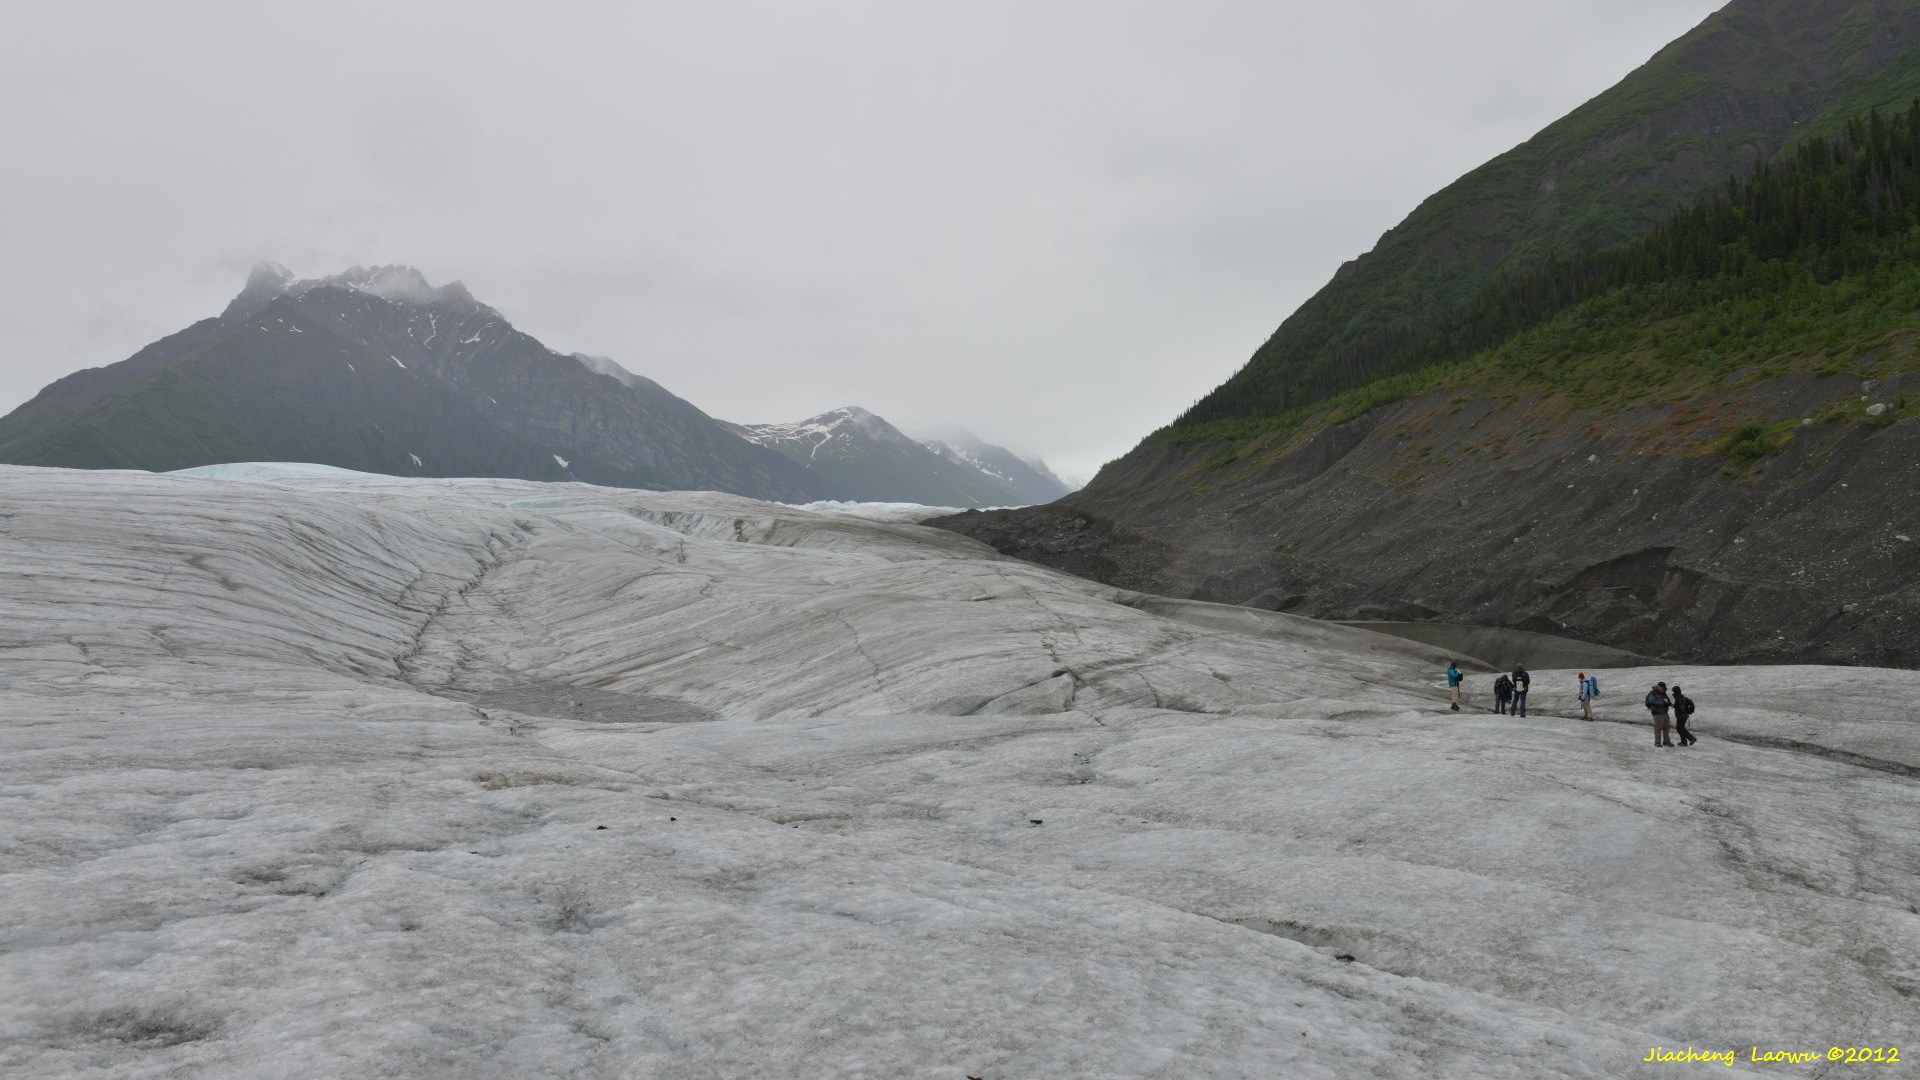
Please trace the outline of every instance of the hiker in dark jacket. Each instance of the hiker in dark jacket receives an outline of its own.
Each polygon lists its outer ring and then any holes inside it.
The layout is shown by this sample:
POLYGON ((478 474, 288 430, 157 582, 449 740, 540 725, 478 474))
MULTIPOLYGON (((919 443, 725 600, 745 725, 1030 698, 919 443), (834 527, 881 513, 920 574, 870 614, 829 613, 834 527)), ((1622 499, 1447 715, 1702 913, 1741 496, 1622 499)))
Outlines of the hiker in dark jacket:
POLYGON ((1672 703, 1667 695, 1665 682, 1655 684, 1646 697, 1645 703, 1653 717, 1655 741, 1656 747, 1671 747, 1675 745, 1671 740, 1669 729, 1669 713, 1672 703))
POLYGON ((1523 664, 1517 664, 1511 675, 1513 703, 1513 714, 1523 718, 1527 716, 1527 701, 1530 684, 1530 676, 1523 664))
POLYGON ((1681 687, 1677 684, 1672 687, 1671 700, 1675 733, 1680 741, 1679 746, 1689 746, 1698 741, 1688 730, 1687 723, 1694 711, 1694 703, 1682 693, 1681 687))
POLYGON ((1496 704, 1496 714, 1506 715, 1509 711, 1509 706, 1513 693, 1513 683, 1509 675, 1503 674, 1494 681, 1493 688, 1496 704))

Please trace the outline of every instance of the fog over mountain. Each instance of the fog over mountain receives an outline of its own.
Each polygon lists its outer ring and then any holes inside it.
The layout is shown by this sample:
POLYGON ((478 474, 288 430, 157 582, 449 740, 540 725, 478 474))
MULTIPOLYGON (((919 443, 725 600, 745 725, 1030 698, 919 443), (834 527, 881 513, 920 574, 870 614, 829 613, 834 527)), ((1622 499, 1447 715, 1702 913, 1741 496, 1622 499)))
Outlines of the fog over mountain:
POLYGON ((916 434, 925 446, 941 457, 985 475, 990 481, 1019 495, 1019 502, 1029 504, 1048 503, 1079 487, 1062 479, 1041 458, 1020 455, 1010 449, 986 442, 964 426, 946 425, 916 434))
POLYGON ((1236 370, 1290 310, 1429 193, 1601 90, 1718 6, 1711 0, 1486 0, 1444 5, 1378 0, 1336 5, 1094 3, 571 5, 537 11, 497 3, 377 5, 349 0, 315 11, 218 2, 0 7, 0 89, 9 166, 0 177, 1 413, 67 372, 110 363, 222 306, 251 265, 271 258, 306 276, 353 265, 416 264, 431 281, 462 280, 521 328, 556 349, 613 356, 719 417, 781 422, 856 403, 902 426, 962 422, 986 439, 1085 478, 1236 370))

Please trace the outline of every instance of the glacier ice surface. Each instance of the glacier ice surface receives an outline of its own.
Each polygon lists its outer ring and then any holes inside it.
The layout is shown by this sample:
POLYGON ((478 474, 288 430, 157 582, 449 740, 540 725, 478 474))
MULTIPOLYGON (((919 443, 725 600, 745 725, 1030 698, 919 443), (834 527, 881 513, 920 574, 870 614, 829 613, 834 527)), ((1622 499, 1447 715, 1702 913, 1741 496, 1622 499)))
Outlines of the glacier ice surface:
POLYGON ((938 530, 703 493, 619 491, 572 484, 374 477, 318 466, 232 465, 164 476, 0 467, 0 1075, 11 1077, 819 1077, 1605 1077, 1671 1074, 1642 1060, 1653 1046, 1741 1049, 1739 1075, 1793 1075, 1744 1062, 1746 1047, 1914 1046, 1920 977, 1920 747, 1911 713, 1920 674, 1785 667, 1603 671, 1602 724, 1572 720, 1571 672, 1536 672, 1533 719, 1445 711, 1435 651, 1356 630, 1203 605, 1161 604, 1025 564, 938 530), (1694 749, 1654 750, 1630 686, 1680 680, 1700 704, 1694 749))

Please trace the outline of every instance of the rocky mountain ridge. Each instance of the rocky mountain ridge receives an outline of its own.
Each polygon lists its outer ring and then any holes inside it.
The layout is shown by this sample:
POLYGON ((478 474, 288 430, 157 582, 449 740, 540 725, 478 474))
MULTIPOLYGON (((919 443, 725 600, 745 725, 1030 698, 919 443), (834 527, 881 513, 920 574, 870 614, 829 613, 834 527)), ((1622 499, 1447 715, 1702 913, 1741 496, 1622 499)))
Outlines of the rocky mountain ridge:
POLYGON ((938 456, 981 474, 992 484, 1012 493, 1012 505, 1031 505, 1049 503, 1074 490, 1056 475, 1042 459, 1023 457, 1004 447, 987 442, 965 428, 955 426, 919 433, 919 441, 938 456))
POLYGON ((826 500, 908 501, 966 507, 1028 502, 978 470, 947 461, 863 410, 844 410, 847 433, 860 432, 859 451, 839 446, 816 459, 789 451, 799 444, 768 426, 752 429, 728 425, 607 357, 558 353, 520 330, 458 282, 436 286, 412 266, 356 267, 336 275, 302 280, 275 263, 262 263, 218 317, 202 320, 116 364, 75 373, 54 383, 0 422, 0 462, 61 467, 169 470, 235 461, 306 461, 392 475, 508 477, 661 489, 714 490, 787 502, 826 500))
POLYGON ((950 458, 907 436, 882 418, 858 406, 847 406, 797 422, 733 425, 733 430, 749 441, 782 454, 828 483, 876 501, 914 502, 935 506, 1006 506, 1025 502, 1010 484, 1001 483, 978 467, 950 458))
POLYGON ((340 275, 300 281, 276 264, 261 264, 219 318, 203 320, 115 365, 67 376, 0 421, 0 459, 11 463, 88 468, 172 469, 245 460, 305 461, 397 475, 496 476, 656 488, 713 488, 799 501, 843 495, 781 457, 739 439, 694 406, 651 383, 624 383, 544 346, 457 284, 436 287, 409 267, 356 268, 340 275))

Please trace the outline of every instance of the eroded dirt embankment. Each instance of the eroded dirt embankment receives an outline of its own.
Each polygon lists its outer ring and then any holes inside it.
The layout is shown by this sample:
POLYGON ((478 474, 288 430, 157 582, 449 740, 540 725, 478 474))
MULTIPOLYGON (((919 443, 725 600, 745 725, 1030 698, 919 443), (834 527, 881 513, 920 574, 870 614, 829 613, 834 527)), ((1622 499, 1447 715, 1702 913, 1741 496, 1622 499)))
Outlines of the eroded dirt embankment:
POLYGON ((1741 470, 1714 446, 1740 420, 1785 422, 1920 394, 1920 374, 1907 373, 1867 389, 1846 377, 1796 377, 1698 399, 1678 408, 1641 409, 1600 419, 1553 399, 1502 403, 1425 397, 1382 407, 1294 446, 1272 445, 1228 462, 1218 446, 1145 446, 1109 466, 1089 489, 1049 506, 966 514, 930 522, 987 542, 1002 552, 1130 589, 1332 618, 1456 622, 1571 635, 1639 653, 1695 662, 1831 662, 1913 667, 1920 658, 1920 417, 1840 418, 1794 427, 1780 450, 1741 470))

